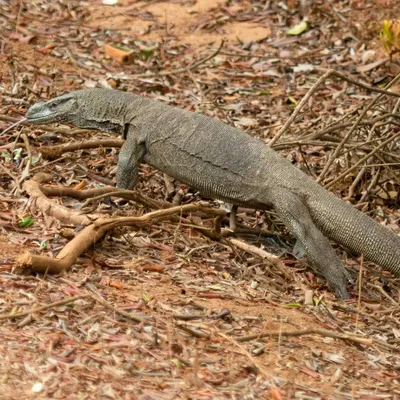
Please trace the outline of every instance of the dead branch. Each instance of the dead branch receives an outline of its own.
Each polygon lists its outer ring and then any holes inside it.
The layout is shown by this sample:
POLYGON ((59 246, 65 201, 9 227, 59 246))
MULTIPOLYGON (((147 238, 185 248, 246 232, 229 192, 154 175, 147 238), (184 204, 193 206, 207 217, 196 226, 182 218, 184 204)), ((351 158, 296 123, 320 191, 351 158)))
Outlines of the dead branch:
POLYGON ((201 211, 213 215, 219 215, 221 211, 204 207, 198 204, 190 204, 167 209, 154 211, 139 217, 100 218, 90 225, 86 227, 72 240, 67 244, 55 258, 44 256, 35 255, 28 253, 23 254, 16 260, 15 264, 19 271, 27 271, 45 273, 57 274, 65 272, 76 262, 77 258, 90 248, 93 245, 103 238, 107 232, 121 226, 126 226, 145 227, 151 225, 151 223, 158 222, 180 214, 201 211))
POLYGON ((236 340, 240 342, 245 342, 262 338, 267 337, 291 337, 315 334, 316 335, 349 341, 360 344, 372 346, 372 345, 377 344, 382 347, 393 350, 393 351, 400 352, 400 348, 378 339, 372 338, 365 338, 345 333, 340 333, 328 330, 322 329, 303 329, 305 330, 289 331, 278 331, 262 332, 257 335, 252 335, 241 337, 237 337, 236 340))
POLYGON ((44 213, 54 217, 64 224, 71 224, 75 226, 83 225, 84 226, 90 224, 93 218, 99 217, 94 215, 91 216, 85 215, 79 212, 53 202, 45 196, 41 189, 40 183, 33 179, 27 181, 23 184, 23 188, 30 197, 30 203, 40 209, 44 213))
POLYGON ((255 246, 250 245, 235 238, 231 238, 226 240, 231 244, 249 253, 257 256, 268 262, 277 268, 287 279, 292 279, 287 269, 284 264, 279 258, 279 257, 272 254, 266 251, 255 246))
MULTIPOLYGON (((54 208, 57 210, 52 215, 57 218, 61 213, 63 217, 60 221, 74 225, 86 225, 91 221, 101 216, 93 214, 87 217, 91 220, 81 220, 84 216, 76 212, 75 214, 70 212, 69 209, 52 202, 44 196, 67 196, 81 200, 90 198, 92 196, 97 196, 94 198, 101 198, 109 196, 116 196, 142 204, 150 208, 161 209, 171 208, 175 206, 168 202, 164 202, 152 199, 134 190, 122 190, 112 187, 107 187, 83 190, 79 190, 72 188, 58 187, 38 186, 37 182, 28 186, 34 186, 35 192, 34 194, 31 187, 29 191, 33 196, 36 194, 47 200, 40 203, 40 208, 44 207, 43 210, 54 208), (70 214, 74 218, 67 220, 70 214)), ((220 234, 207 228, 193 224, 187 219, 172 215, 171 220, 175 222, 182 222, 184 226, 192 228, 212 240, 220 240, 220 234)), ((222 218, 226 216, 226 211, 218 209, 213 209, 213 215, 218 218, 222 218)), ((197 213, 200 217, 211 214, 207 212, 200 211, 197 213)), ((39 174, 34 177, 41 182, 48 177, 38 177, 39 174)), ((212 210, 204 205, 202 209, 212 210)))
POLYGON ((27 121, 27 118, 23 118, 19 120, 11 125, 1 132, 1 136, 2 135, 11 130, 15 127, 21 124, 23 124, 23 122, 27 121))
POLYGON ((85 149, 100 148, 104 148, 111 147, 120 148, 123 143, 123 139, 106 139, 102 140, 92 140, 79 142, 69 143, 57 146, 44 146, 40 148, 40 150, 44 158, 48 160, 54 160, 61 157, 64 153, 85 149))
MULTIPOLYGON (((356 122, 357 124, 361 122, 361 120, 369 109, 384 95, 392 96, 396 97, 400 97, 400 94, 383 89, 376 88, 356 81, 334 70, 330 69, 325 71, 324 75, 319 78, 315 84, 311 87, 307 93, 302 99, 295 109, 290 117, 279 131, 275 137, 269 142, 269 146, 273 147, 273 146, 279 139, 288 129, 292 123, 303 107, 314 93, 317 89, 320 84, 328 79, 332 75, 337 76, 346 81, 362 88, 370 91, 380 93, 371 102, 369 106, 360 116, 356 122)), ((397 80, 398 76, 388 84, 387 88, 390 88, 397 80)), ((349 137, 353 131, 352 129, 349 134, 349 137)), ((357 126, 356 123, 354 129, 357 126)))
MULTIPOLYGON (((379 94, 374 98, 373 98, 360 114, 348 132, 344 137, 338 146, 333 153, 329 158, 323 170, 319 176, 316 182, 322 182, 329 169, 334 161, 338 156, 344 145, 355 131, 359 125, 361 121, 367 113, 383 96, 383 94, 379 94)), ((400 80, 400 73, 387 85, 388 89, 400 80)))
MULTIPOLYGON (((146 196, 135 190, 123 190, 110 186, 96 188, 83 190, 79 190, 72 188, 60 186, 56 187, 46 186, 41 186, 42 193, 50 197, 63 196, 70 197, 79 200, 90 200, 92 201, 111 196, 122 198, 127 200, 131 200, 149 207, 157 209, 162 208, 169 208, 173 206, 171 203, 159 201, 146 196)), ((86 202, 82 207, 82 208, 86 206, 86 202)))
MULTIPOLYGON (((165 201, 156 200, 142 194, 135 190, 123 190, 110 186, 96 188, 83 190, 78 190, 74 188, 59 186, 55 187, 51 186, 39 186, 44 195, 50 197, 70 197, 79 200, 88 200, 82 206, 83 209, 90 201, 98 200, 109 196, 122 198, 126 200, 131 200, 150 208, 157 209, 166 209, 176 206, 175 204, 165 201)), ((239 226, 235 233, 228 230, 224 230, 220 232, 222 237, 227 237, 236 234, 249 234, 258 236, 262 235, 271 236, 278 236, 259 229, 239 226)), ((221 238, 212 233, 209 229, 193 224, 182 216, 180 219, 185 226, 189 226, 213 240, 218 240, 221 238)), ((219 209, 218 213, 220 213, 214 221, 214 225, 226 217, 226 212, 219 209)), ((194 213, 200 216, 204 216, 204 213, 194 213)), ((171 219, 178 221, 178 218, 171 219)), ((215 233, 218 233, 215 226, 215 233)), ((259 255, 263 258, 265 255, 259 255)), ((241 207, 239 210, 243 210, 241 207)))
POLYGON ((55 302, 41 306, 33 308, 30 310, 24 312, 13 314, 6 314, 0 315, 0 320, 19 318, 35 313, 60 306, 66 304, 70 303, 79 299, 85 298, 92 297, 92 295, 87 293, 85 294, 79 295, 72 297, 71 297, 55 302))
POLYGON ((220 45, 216 51, 200 60, 192 65, 187 66, 189 67, 175 69, 170 71, 163 71, 152 73, 134 74, 127 77, 128 79, 147 78, 151 77, 176 75, 179 74, 192 71, 201 65, 213 58, 217 56, 223 47, 225 41, 226 40, 222 39, 220 45))
POLYGON ((20 188, 19 179, 10 172, 9 169, 8 169, 1 164, 0 165, 0 169, 4 170, 2 171, 4 172, 11 177, 14 181, 18 190, 22 189, 20 188))
POLYGON ((252 364, 259 372, 260 374, 264 375, 264 376, 272 379, 270 372, 267 370, 265 366, 254 357, 238 342, 236 338, 231 337, 222 332, 218 331, 218 335, 222 337, 235 346, 239 350, 241 354, 248 358, 248 359, 252 364))
POLYGON ((370 345, 374 344, 374 339, 370 338, 365 338, 356 336, 351 334, 343 333, 338 333, 333 331, 321 329, 303 329, 305 330, 287 331, 276 331, 262 332, 257 335, 252 335, 241 337, 237 337, 236 340, 240 342, 245 342, 259 339, 267 337, 294 337, 298 336, 311 335, 313 334, 337 339, 348 340, 356 343, 370 345))
MULTIPOLYGON (((400 93, 392 92, 388 90, 386 90, 390 87, 388 84, 387 89, 382 89, 362 83, 362 82, 354 80, 346 75, 339 72, 335 70, 328 70, 332 72, 330 73, 354 85, 367 90, 389 96, 400 98, 400 93)), ((325 69, 321 68, 317 68, 317 70, 326 71, 325 69)))
POLYGON ((175 326, 178 328, 186 332, 195 337, 200 338, 210 339, 210 334, 208 333, 206 333, 200 330, 196 327, 194 326, 190 326, 190 325, 177 322, 176 321, 175 326))
MULTIPOLYGON (((300 140, 286 141, 278 144, 273 148, 276 150, 291 149, 295 146, 319 146, 329 148, 335 148, 338 146, 338 142, 334 141, 318 140, 305 140, 300 140)), ((352 150, 356 147, 356 148, 362 150, 369 151, 372 149, 364 143, 362 145, 354 142, 349 142, 344 145, 344 148, 352 150)))
POLYGON ((27 252, 18 257, 15 262, 15 266, 18 272, 34 272, 56 274, 62 273, 69 269, 76 261, 78 257, 101 239, 107 231, 107 229, 98 229, 92 224, 83 229, 80 233, 63 248, 56 258, 52 258, 47 256, 35 255, 27 252))
POLYGON ((290 117, 279 131, 269 143, 269 146, 273 147, 273 146, 279 139, 288 129, 305 104, 317 89, 319 85, 327 79, 333 72, 332 70, 328 70, 324 75, 319 78, 315 84, 311 87, 307 93, 302 99, 295 109, 290 117))
POLYGON ((30 145, 29 140, 26 134, 22 134, 21 136, 24 142, 28 157, 28 160, 19 180, 20 185, 27 177, 28 177, 30 173, 30 169, 32 162, 32 153, 30 145))
POLYGON ((335 184, 359 166, 366 161, 372 156, 389 143, 393 141, 397 138, 400 137, 400 132, 397 133, 383 142, 373 150, 363 157, 357 162, 345 171, 338 176, 332 181, 328 183, 325 187, 327 189, 335 184))
POLYGON ((114 306, 98 296, 93 294, 91 297, 92 297, 94 301, 95 301, 104 307, 109 309, 116 313, 117 314, 122 316, 127 319, 135 321, 140 323, 146 320, 142 317, 136 314, 127 312, 120 309, 114 306))
MULTIPOLYGON (((319 131, 308 136, 304 136, 301 140, 310 139, 317 139, 336 131, 341 131, 345 128, 352 126, 353 122, 349 120, 348 122, 336 123, 331 124, 330 126, 326 127, 319 131)), ((391 117, 400 118, 400 113, 386 113, 369 120, 360 121, 359 126, 371 126, 379 122, 391 117)), ((394 122, 396 121, 389 121, 380 124, 383 125, 392 125, 390 124, 400 125, 394 122)))
POLYGON ((94 224, 98 227, 106 226, 108 230, 109 229, 113 229, 119 226, 125 225, 126 226, 137 226, 141 227, 146 225, 151 222, 161 221, 173 215, 190 213, 198 211, 201 211, 209 215, 218 216, 225 212, 222 210, 205 207, 200 204, 193 203, 187 205, 171 207, 172 208, 159 210, 144 215, 140 217, 122 217, 111 219, 104 219, 95 221, 94 224))

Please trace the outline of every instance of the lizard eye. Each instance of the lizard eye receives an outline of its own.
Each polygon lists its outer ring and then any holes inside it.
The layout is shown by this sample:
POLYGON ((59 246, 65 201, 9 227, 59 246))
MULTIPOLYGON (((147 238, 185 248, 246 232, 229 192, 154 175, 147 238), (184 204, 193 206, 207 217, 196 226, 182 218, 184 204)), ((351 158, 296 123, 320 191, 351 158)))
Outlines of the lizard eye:
POLYGON ((55 103, 51 103, 49 106, 50 109, 53 110, 57 107, 57 104, 55 103))

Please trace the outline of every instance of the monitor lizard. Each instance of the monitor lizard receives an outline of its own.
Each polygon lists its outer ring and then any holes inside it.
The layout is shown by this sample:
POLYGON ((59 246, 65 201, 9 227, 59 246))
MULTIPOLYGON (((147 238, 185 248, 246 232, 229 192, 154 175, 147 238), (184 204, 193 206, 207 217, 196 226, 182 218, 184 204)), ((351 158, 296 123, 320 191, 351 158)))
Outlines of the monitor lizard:
POLYGON ((116 90, 96 88, 76 91, 31 106, 26 115, 27 121, 37 125, 58 122, 66 122, 82 128, 95 129, 123 135, 125 140, 119 154, 117 174, 117 187, 132 190, 138 181, 139 163, 144 162, 193 187, 209 198, 216 198, 235 205, 259 209, 273 207, 288 229, 297 239, 309 262, 326 278, 338 297, 345 299, 349 297, 347 287, 348 273, 329 242, 328 238, 338 243, 357 255, 363 254, 365 259, 372 261, 389 270, 396 276, 400 276, 400 237, 322 187, 318 183, 260 140, 222 122, 204 115, 169 106, 161 102, 133 94, 116 90))

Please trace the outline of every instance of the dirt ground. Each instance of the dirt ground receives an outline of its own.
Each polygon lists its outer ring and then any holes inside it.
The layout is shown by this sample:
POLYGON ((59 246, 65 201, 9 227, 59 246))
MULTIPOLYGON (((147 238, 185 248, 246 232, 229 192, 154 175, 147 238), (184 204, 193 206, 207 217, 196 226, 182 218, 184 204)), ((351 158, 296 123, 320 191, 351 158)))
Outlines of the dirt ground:
MULTIPOLYGON (((50 174, 49 187, 66 187, 78 190, 114 185, 118 149, 105 146, 64 153, 54 161, 42 156, 47 146, 108 139, 108 134, 79 130, 63 125, 40 127, 23 125, 0 136, 0 399, 279 399, 400 399, 400 283, 390 273, 354 257, 336 247, 354 279, 350 301, 339 301, 317 274, 280 248, 284 270, 258 257, 255 249, 276 250, 276 244, 260 231, 275 230, 288 247, 294 243, 273 212, 240 210, 239 221, 247 231, 238 238, 250 246, 247 251, 203 236, 193 226, 213 227, 213 219, 195 214, 183 222, 165 221, 134 229, 118 228, 82 255, 68 271, 60 275, 23 273, 14 266, 24 252, 54 257, 84 227, 60 220, 50 209, 66 210, 72 215, 142 215, 155 210, 148 205, 114 198, 114 205, 98 200, 90 203, 68 196, 49 197, 45 207, 25 185, 38 172, 50 174)), ((400 71, 399 55, 389 59, 378 36, 384 19, 399 18, 399 2, 386 0, 334 1, 292 1, 192 0, 157 1, 121 0, 109 6, 105 0, 0 1, 0 129, 21 118, 31 104, 78 88, 103 87, 126 90, 220 119, 268 142, 273 138, 327 67, 375 88, 384 88, 400 71), (106 55, 105 44, 129 52, 131 62, 122 64, 106 55), (307 19, 307 30, 295 36, 286 32, 307 19)), ((347 116, 377 94, 333 76, 321 85, 275 148, 309 174, 317 177, 348 128, 326 131, 336 121, 347 123, 347 116)), ((399 234, 400 149, 398 140, 372 161, 369 169, 348 174, 329 189, 399 234), (395 162, 381 161, 385 154, 395 162)), ((151 199, 171 202, 179 193, 183 205, 201 199, 198 193, 143 164, 138 189, 151 199)), ((323 178, 326 185, 362 157, 377 141, 362 127, 323 178)), ((387 97, 366 115, 370 120, 383 114, 398 121, 396 98, 387 97)), ((373 123, 376 132, 388 135, 398 130, 399 123, 373 123)))

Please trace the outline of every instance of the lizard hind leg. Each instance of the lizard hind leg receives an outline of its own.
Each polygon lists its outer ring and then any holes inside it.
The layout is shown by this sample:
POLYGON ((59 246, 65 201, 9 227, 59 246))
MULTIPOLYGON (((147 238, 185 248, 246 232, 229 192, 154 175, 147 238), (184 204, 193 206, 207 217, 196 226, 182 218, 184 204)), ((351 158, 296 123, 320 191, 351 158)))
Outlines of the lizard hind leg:
POLYGON ((348 299, 347 284, 348 274, 328 240, 316 226, 313 221, 306 204, 299 195, 285 189, 273 191, 273 199, 269 198, 275 210, 290 232, 296 237, 301 248, 305 250, 305 255, 310 262, 325 278, 334 290, 337 296, 343 299, 348 299))
POLYGON ((237 205, 233 205, 230 213, 229 220, 229 228, 232 232, 236 232, 237 228, 237 213, 238 207, 237 205))

